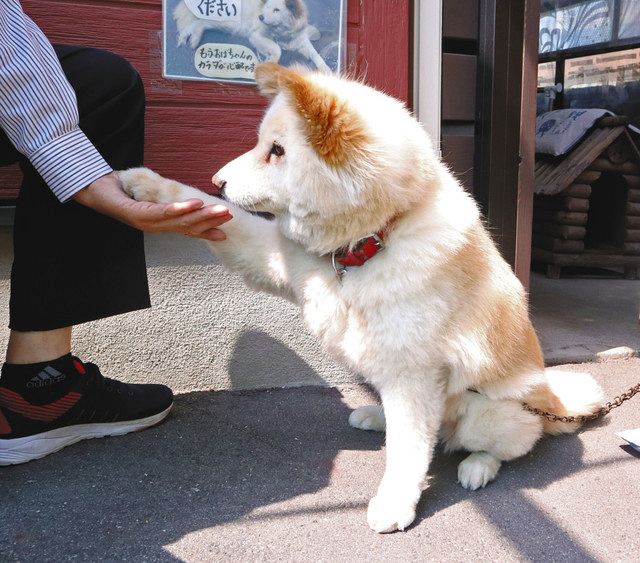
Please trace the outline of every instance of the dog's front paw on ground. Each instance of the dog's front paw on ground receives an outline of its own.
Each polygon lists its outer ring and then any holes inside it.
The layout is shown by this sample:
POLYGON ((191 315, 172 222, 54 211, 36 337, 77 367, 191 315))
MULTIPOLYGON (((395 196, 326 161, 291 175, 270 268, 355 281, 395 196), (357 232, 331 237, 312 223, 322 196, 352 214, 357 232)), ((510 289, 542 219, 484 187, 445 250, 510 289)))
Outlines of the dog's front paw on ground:
POLYGON ((118 177, 121 183, 123 191, 137 201, 160 202, 162 199, 162 187, 168 181, 158 174, 147 168, 141 167, 118 172, 118 177))
POLYGON ((386 424, 383 407, 379 405, 366 405, 356 409, 349 415, 349 424, 353 427, 364 430, 380 431, 384 431, 386 424))
POLYGON ((367 517, 370 528, 374 531, 380 533, 389 533, 398 530, 403 531, 414 521, 416 514, 415 508, 418 500, 407 499, 404 495, 397 495, 379 492, 376 496, 371 499, 369 503, 367 517))
POLYGON ((501 464, 501 462, 490 454, 485 452, 474 452, 462 461, 458 467, 458 482, 465 488, 471 490, 475 490, 484 486, 496 477, 501 464))

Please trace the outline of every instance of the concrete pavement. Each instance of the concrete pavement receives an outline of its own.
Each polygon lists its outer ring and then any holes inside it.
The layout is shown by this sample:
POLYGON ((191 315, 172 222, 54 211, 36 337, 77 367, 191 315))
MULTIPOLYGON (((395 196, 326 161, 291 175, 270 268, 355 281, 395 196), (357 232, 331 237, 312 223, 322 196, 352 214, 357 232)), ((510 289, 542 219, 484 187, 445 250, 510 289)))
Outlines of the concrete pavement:
MULTIPOLYGON (((46 459, 0 470, 0 559, 4 561, 426 561, 638 561, 640 557, 640 495, 640 455, 625 447, 614 431, 640 426, 640 396, 578 434, 544 439, 528 456, 504 466, 497 480, 479 492, 466 492, 456 482, 456 466, 463 455, 449 457, 438 451, 431 469, 431 484, 421 503, 417 522, 406 532, 380 536, 368 530, 364 513, 384 468, 384 436, 351 429, 346 423, 351 408, 374 400, 364 387, 350 386, 337 388, 315 387, 243 392, 193 392, 178 396, 174 414, 164 425, 137 434, 76 444, 46 459)), ((640 359, 578 366, 594 374, 612 396, 640 380, 640 359)))
POLYGON ((579 278, 548 279, 543 275, 533 271, 530 280, 530 304, 532 319, 536 328, 547 363, 552 364, 589 361, 608 350, 623 347, 629 351, 640 351, 640 325, 638 321, 640 305, 640 282, 633 280, 589 277, 579 278))

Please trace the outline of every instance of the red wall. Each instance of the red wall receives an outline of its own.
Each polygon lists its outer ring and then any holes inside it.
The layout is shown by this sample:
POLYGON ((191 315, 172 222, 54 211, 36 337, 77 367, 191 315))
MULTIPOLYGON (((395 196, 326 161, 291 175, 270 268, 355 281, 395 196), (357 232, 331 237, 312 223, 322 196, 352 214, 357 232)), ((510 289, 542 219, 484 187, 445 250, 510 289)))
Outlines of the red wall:
MULTIPOLYGON (((87 0, 71 2, 58 0, 22 0, 23 7, 54 43, 81 44, 108 49, 126 57, 143 76, 148 103, 146 121, 146 165, 163 174, 200 187, 207 187, 212 173, 229 160, 252 147, 255 141, 257 126, 266 103, 251 86, 168 80, 161 77, 161 4, 159 0, 87 0)), ((403 100, 408 100, 409 68, 409 0, 348 0, 347 35, 347 62, 367 83, 403 100)), ((17 193, 18 175, 0 169, 0 198, 12 197, 17 193)))

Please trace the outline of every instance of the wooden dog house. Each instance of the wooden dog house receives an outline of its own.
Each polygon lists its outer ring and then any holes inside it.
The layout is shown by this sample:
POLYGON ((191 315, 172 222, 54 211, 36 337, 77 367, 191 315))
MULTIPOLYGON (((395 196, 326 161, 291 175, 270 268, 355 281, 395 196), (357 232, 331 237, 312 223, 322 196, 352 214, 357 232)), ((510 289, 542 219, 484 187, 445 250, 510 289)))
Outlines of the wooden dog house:
POLYGON ((563 266, 573 266, 607 268, 623 268, 627 279, 637 279, 640 268, 640 153, 629 132, 625 118, 612 116, 603 118, 585 139, 565 157, 536 161, 532 260, 546 265, 547 277, 559 278, 563 266))

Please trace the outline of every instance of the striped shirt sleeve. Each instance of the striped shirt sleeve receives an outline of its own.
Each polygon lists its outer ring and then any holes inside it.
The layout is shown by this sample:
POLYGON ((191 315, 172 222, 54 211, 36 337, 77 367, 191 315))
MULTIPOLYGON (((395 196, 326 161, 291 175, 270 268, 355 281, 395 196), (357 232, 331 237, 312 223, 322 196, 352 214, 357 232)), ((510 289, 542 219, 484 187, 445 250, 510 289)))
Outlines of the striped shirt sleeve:
POLYGON ((0 5, 0 126, 17 149, 28 158, 58 199, 62 202, 66 201, 79 191, 112 170, 91 142, 79 127, 79 116, 76 95, 65 76, 52 46, 41 31, 23 11, 18 0, 1 0, 0 5))

